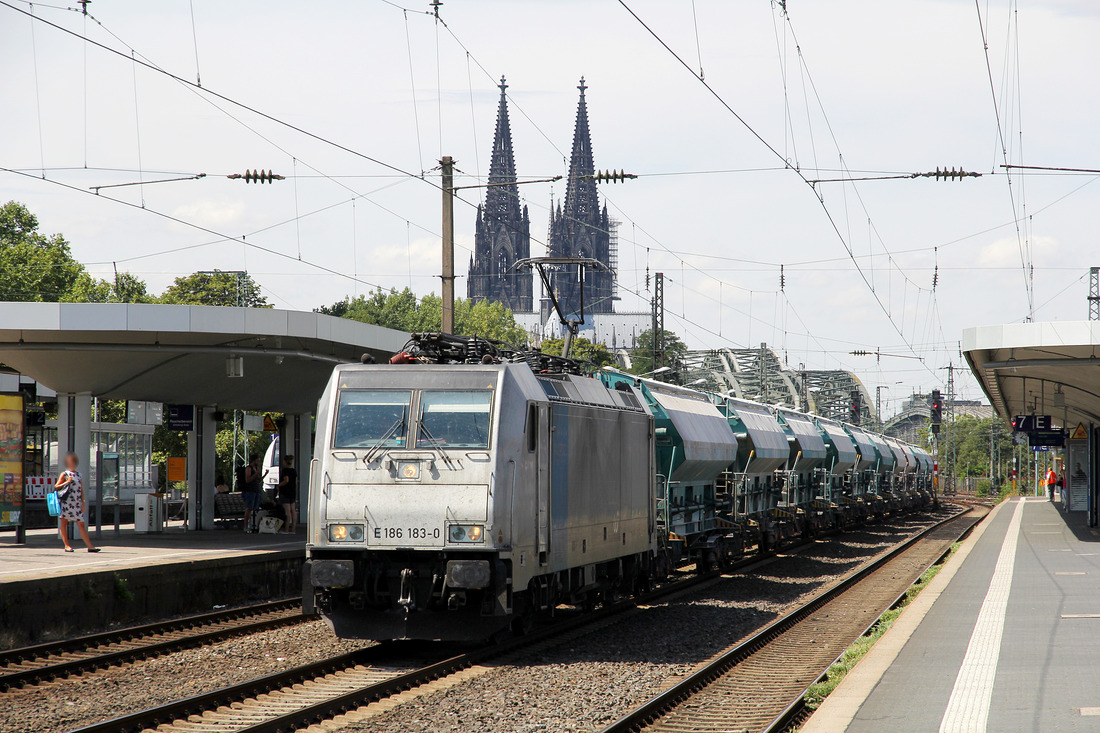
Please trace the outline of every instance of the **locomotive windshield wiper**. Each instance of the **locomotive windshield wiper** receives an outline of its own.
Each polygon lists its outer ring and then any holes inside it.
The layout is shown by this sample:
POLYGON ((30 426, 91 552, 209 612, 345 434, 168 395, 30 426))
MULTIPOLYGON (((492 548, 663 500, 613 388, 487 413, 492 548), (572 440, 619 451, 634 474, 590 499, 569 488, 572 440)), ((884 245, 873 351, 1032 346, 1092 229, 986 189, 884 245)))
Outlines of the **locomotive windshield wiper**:
POLYGON ((443 449, 441 445, 428 429, 421 420, 420 429, 421 433, 428 441, 433 448, 438 451, 442 459, 448 467, 454 470, 454 467, 449 457, 443 449))
POLYGON ((372 462, 375 452, 388 440, 396 433, 398 429, 406 423, 406 414, 403 408, 401 417, 396 420, 369 450, 364 458, 364 462, 368 464, 372 462))

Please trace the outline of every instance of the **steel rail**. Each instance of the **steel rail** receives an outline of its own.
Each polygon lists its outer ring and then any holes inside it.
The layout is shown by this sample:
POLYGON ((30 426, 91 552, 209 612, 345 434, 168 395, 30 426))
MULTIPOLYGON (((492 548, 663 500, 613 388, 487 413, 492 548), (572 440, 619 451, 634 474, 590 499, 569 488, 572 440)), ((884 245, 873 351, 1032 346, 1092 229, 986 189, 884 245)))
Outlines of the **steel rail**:
MULTIPOLYGON (((810 712, 806 705, 805 696, 811 686, 807 686, 792 703, 770 723, 763 729, 762 733, 783 733, 809 717, 810 712)), ((921 570, 921 576, 929 569, 945 561, 952 554, 949 546, 921 570)), ((891 610, 899 607, 908 594, 909 586, 898 593, 886 610, 891 610)), ((984 521, 985 514, 964 529, 957 541, 965 539, 973 530, 979 522, 984 521)), ((878 624, 882 613, 864 628, 857 638, 867 635, 878 624)), ((843 651, 826 667, 826 671, 842 657, 843 651)), ((958 519, 970 512, 959 513, 958 519)), ((815 682, 824 678, 824 673, 815 682)), ((987 506, 981 503, 974 506, 987 506)))
MULTIPOLYGON (((560 635, 595 625, 625 612, 687 590, 730 573, 753 568, 773 560, 775 552, 745 557, 724 570, 714 570, 667 582, 643 594, 606 605, 597 610, 557 621, 531 634, 434 661, 425 666, 399 673, 380 681, 234 730, 240 733, 289 733, 455 673, 486 660, 554 639, 560 635)), ((76 729, 69 733, 138 733, 222 708, 360 665, 393 663, 395 656, 412 647, 409 642, 384 642, 366 649, 294 668, 76 729)), ((811 545, 814 540, 808 540, 796 546, 811 545)))
POLYGON ((871 576, 889 562, 905 553, 934 531, 969 514, 972 509, 964 509, 930 526, 912 536, 804 604, 781 617, 666 690, 653 697, 629 713, 602 729, 599 733, 624 733, 642 730, 721 677, 728 671, 819 610, 851 589, 860 582, 871 576))
POLYGON ((292 609, 301 604, 301 599, 288 599, 190 616, 13 649, 0 652, 0 668, 28 664, 62 655, 88 653, 88 656, 45 663, 38 666, 8 671, 0 670, 0 691, 120 664, 219 641, 234 636, 301 622, 305 617, 299 614, 242 623, 232 622, 292 609), (141 644, 140 638, 178 633, 227 623, 231 625, 141 644), (94 651, 97 647, 134 644, 98 653, 94 651))

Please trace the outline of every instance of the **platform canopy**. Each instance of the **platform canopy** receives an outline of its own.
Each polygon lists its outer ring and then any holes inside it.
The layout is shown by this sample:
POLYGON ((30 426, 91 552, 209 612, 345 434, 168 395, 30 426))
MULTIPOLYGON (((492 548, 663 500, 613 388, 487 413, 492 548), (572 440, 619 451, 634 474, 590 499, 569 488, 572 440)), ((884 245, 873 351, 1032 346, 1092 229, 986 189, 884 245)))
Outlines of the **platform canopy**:
POLYGON ((401 349, 408 339, 407 333, 311 312, 250 308, 132 304, 0 303, 0 362, 61 393, 89 393, 94 397, 216 406, 220 408, 301 413, 313 411, 335 364, 359 361, 364 352, 382 361, 401 349), (230 376, 239 366, 243 376, 230 376))
POLYGON ((1100 423, 1100 321, 1013 324, 971 328, 963 331, 962 346, 967 361, 997 413, 1007 421, 1017 414, 1049 414, 1058 422, 1072 427, 1079 423, 1100 423))

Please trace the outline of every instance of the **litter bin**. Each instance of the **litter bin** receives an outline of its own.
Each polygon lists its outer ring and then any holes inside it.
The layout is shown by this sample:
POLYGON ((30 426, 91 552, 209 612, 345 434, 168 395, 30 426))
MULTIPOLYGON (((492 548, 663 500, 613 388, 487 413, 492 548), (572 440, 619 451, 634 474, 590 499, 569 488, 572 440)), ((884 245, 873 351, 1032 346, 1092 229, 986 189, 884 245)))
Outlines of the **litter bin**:
POLYGON ((166 519, 165 512, 165 502, 163 496, 155 493, 137 493, 135 497, 135 533, 155 533, 164 531, 166 519))

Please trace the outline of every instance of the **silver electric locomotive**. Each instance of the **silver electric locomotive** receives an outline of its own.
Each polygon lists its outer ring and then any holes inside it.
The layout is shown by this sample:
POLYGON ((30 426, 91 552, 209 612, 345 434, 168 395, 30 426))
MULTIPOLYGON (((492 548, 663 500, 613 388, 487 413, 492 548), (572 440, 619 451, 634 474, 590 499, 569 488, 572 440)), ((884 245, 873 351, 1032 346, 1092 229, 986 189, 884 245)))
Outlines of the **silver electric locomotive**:
POLYGON ((339 636, 355 638, 481 639, 515 624, 525 625, 535 612, 563 603, 589 604, 620 588, 628 592, 648 577, 656 539, 653 419, 634 387, 611 389, 592 379, 569 374, 536 375, 526 363, 473 364, 460 367, 415 363, 411 364, 339 366, 334 372, 318 410, 315 461, 311 473, 305 603, 316 608, 339 636))

